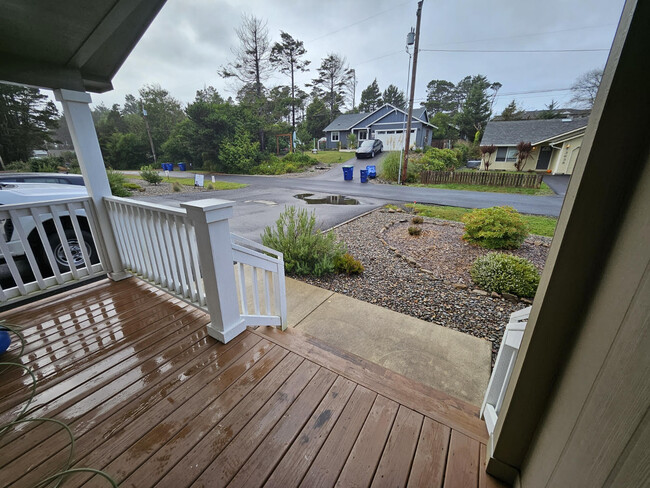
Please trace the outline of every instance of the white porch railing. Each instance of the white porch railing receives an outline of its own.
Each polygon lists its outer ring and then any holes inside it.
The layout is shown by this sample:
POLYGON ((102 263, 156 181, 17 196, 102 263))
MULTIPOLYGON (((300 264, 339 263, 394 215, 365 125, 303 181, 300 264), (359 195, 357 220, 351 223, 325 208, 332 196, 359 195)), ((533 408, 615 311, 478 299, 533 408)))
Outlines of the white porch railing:
POLYGON ((495 364, 481 409, 480 414, 485 421, 489 435, 493 433, 513 370, 530 312, 532 307, 528 307, 511 314, 509 322, 506 327, 500 348, 498 352, 495 364))
POLYGON ((105 272, 101 262, 105 254, 97 224, 97 220, 91 200, 88 196, 65 200, 58 200, 35 203, 7 205, 0 207, 0 253, 6 264, 10 277, 4 271, 0 283, 0 303, 49 291, 73 281, 85 280, 105 272))
POLYGON ((122 260, 128 271, 210 313, 213 321, 211 336, 226 342, 247 326, 266 325, 286 327, 286 302, 284 268, 282 254, 244 238, 231 234, 228 229, 226 212, 232 212, 231 204, 220 201, 203 201, 186 204, 181 209, 116 197, 106 197, 105 201, 122 260))

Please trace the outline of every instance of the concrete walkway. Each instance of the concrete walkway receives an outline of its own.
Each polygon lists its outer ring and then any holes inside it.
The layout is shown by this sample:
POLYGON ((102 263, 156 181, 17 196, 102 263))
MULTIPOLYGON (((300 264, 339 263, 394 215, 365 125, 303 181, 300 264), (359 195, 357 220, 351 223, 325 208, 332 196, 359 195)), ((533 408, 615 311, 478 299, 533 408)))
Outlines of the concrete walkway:
POLYGON ((287 278, 287 301, 289 325, 339 348, 475 405, 481 406, 491 371, 491 346, 488 341, 320 288, 297 280, 287 278))

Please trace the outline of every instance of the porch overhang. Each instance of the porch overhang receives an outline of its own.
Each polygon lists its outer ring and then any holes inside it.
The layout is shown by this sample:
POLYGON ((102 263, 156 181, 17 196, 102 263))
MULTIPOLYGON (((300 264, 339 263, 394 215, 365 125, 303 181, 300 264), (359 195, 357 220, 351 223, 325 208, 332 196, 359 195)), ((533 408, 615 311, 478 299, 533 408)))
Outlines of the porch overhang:
POLYGON ((21 0, 8 0, 3 3, 3 13, 0 17, 0 80, 8 82, 50 89, 63 89, 101 93, 112 89, 112 79, 164 4, 166 0, 95 0, 91 2, 80 0, 63 0, 55 2, 40 0, 25 2, 21 0))

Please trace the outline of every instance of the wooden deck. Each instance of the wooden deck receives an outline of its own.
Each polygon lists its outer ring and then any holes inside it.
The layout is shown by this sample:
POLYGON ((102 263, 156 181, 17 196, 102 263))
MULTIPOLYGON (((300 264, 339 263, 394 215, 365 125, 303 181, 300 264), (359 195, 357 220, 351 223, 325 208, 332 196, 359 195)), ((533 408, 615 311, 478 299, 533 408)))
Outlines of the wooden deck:
MULTIPOLYGON (((73 466, 102 469, 124 487, 317 486, 361 487, 376 486, 479 487, 500 486, 483 471, 487 433, 477 408, 294 331, 280 332, 271 328, 250 329, 225 346, 205 335, 206 314, 132 277, 119 283, 105 281, 0 314, 0 318, 23 326, 27 347, 20 358, 15 343, 2 360, 18 360, 32 368, 38 381, 28 418, 47 417, 67 423, 76 439, 73 466)), ((15 426, 0 439, 0 486, 29 487, 65 467, 70 451, 68 436, 53 422, 25 422, 15 426)), ((0 374, 0 424, 17 417, 30 394, 31 378, 17 367, 0 374)), ((80 472, 67 478, 63 486, 109 486, 104 479, 80 472)))

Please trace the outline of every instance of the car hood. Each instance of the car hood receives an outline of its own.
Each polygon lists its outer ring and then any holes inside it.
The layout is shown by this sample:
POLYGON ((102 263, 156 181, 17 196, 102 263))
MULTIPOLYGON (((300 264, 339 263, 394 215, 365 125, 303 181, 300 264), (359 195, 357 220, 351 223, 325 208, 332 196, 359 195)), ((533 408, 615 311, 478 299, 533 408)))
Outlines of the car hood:
POLYGON ((361 147, 356 150, 357 153, 369 153, 373 151, 373 147, 372 146, 370 147, 361 147))
POLYGON ((75 198, 88 196, 86 188, 78 185, 55 184, 45 183, 2 183, 0 186, 0 204, 4 205, 9 204, 17 204, 44 201, 75 198))

